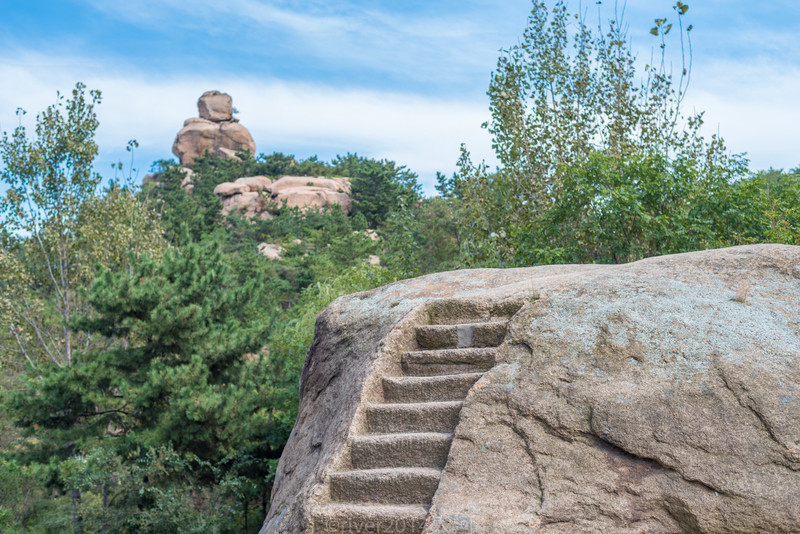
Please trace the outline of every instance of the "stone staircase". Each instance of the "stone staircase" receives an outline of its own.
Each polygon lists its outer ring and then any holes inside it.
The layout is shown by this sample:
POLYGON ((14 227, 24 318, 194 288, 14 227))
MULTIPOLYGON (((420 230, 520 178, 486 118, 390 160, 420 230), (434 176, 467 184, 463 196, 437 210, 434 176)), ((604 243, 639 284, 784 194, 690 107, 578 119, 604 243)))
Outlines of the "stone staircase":
POLYGON ((481 376, 495 364, 496 347, 503 343, 508 319, 501 321, 454 324, 419 325, 415 327, 417 350, 402 353, 400 357, 400 376, 381 376, 383 400, 364 406, 364 433, 349 436, 349 459, 344 469, 328 474, 329 501, 315 506, 311 512, 312 534, 420 534, 446 462, 463 403, 470 389, 481 376))

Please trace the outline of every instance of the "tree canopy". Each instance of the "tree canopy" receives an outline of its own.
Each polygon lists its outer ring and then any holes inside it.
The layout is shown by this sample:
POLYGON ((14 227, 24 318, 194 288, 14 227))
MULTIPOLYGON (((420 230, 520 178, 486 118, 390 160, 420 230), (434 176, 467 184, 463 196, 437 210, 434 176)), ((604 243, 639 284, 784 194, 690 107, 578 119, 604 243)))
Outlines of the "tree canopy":
POLYGON ((691 72, 690 26, 684 23, 690 6, 678 1, 671 16, 657 18, 651 32, 657 52, 640 73, 622 20, 612 20, 593 29, 582 12, 572 13, 565 2, 534 1, 528 23, 519 43, 502 52, 488 90, 491 118, 484 126, 489 130, 500 166, 494 171, 472 161, 465 146, 454 178, 441 180, 440 189, 449 200, 462 232, 461 262, 475 266, 516 266, 570 262, 622 263, 650 256, 775 239, 766 229, 770 224, 752 219, 766 216, 766 210, 755 216, 751 204, 763 205, 765 195, 777 202, 773 217, 794 217, 786 199, 794 194, 786 181, 771 189, 752 185, 744 156, 729 153, 720 135, 702 136, 703 113, 684 115, 681 108, 691 72), (676 77, 667 69, 667 35, 678 36, 683 64, 676 77))

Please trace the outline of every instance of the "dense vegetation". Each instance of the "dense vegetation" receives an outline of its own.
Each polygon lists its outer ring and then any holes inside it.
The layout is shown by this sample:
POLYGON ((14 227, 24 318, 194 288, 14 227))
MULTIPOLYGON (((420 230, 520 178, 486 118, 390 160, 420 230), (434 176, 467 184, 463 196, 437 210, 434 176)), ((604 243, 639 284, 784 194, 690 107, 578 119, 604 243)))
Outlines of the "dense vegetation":
MULTIPOLYGON (((502 166, 492 171, 471 161, 465 148, 454 176, 438 175, 439 197, 422 198, 415 173, 397 164, 348 154, 327 162, 278 154, 197 160, 192 194, 182 189, 183 169, 168 160, 155 163, 159 181, 141 188, 124 179, 103 183, 92 170, 100 93, 81 86, 37 116, 34 134, 21 127, 2 136, 0 178, 6 188, 0 211, 0 517, 0 532, 257 532, 265 514, 277 462, 296 417, 298 379, 317 314, 338 296, 383 285, 404 277, 470 266, 498 267, 573 262, 625 262, 654 255, 757 242, 800 244, 800 171, 749 172, 745 159, 728 154, 721 139, 701 137, 702 116, 682 117, 680 110, 685 75, 674 81, 660 65, 649 67, 639 85, 625 34, 617 22, 599 36, 558 2, 553 10, 536 1, 522 42, 502 54, 489 89, 492 118, 487 124, 502 166), (355 209, 347 216, 336 206, 318 212, 284 208, 270 221, 223 216, 213 187, 245 175, 351 176, 355 209), (272 261, 256 252, 261 242, 281 244, 284 257, 272 261), (369 265, 368 256, 379 255, 382 266, 369 265)), ((673 26, 659 18, 653 32, 661 46, 673 26)), ((676 3, 677 30, 688 36, 681 22, 688 6, 676 3)))
MULTIPOLYGON (((383 285, 406 275, 407 257, 373 236, 395 222, 396 212, 421 209, 435 200, 421 199, 416 175, 396 164, 347 154, 329 163, 276 154, 225 160, 206 157, 194 163, 194 188, 189 195, 181 186, 183 170, 172 162, 157 162, 158 181, 141 188, 126 180, 111 181, 104 189, 90 167, 97 152, 95 108, 102 96, 81 85, 38 116, 34 136, 21 127, 2 139, 4 196, 0 279, 2 322, 0 342, 3 387, 0 454, 0 532, 256 532, 264 517, 277 462, 296 417, 299 374, 318 313, 338 296, 383 285), (346 216, 337 205, 320 211, 283 208, 275 218, 266 221, 224 216, 213 187, 245 175, 352 176, 353 213, 346 216), (281 244, 283 258, 271 261, 256 252, 261 242, 281 244), (369 255, 381 255, 383 267, 368 264, 369 255)), ((431 270, 440 268, 434 256, 425 259, 431 270)))

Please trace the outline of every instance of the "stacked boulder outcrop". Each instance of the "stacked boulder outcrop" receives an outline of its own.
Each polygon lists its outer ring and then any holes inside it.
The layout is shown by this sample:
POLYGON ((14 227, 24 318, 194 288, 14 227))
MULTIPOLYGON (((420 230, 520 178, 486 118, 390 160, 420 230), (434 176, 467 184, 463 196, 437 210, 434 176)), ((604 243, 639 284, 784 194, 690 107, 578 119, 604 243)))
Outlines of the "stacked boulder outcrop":
POLYGON ((346 215, 350 213, 352 206, 352 200, 350 196, 350 178, 337 177, 333 178, 300 176, 279 176, 275 180, 262 176, 240 178, 234 181, 220 184, 214 189, 214 193, 221 198, 224 215, 240 215, 251 218, 270 219, 283 207, 305 209, 320 209, 333 205, 339 205, 346 215))
POLYGON ((233 115, 232 98, 227 94, 216 91, 207 91, 200 97, 197 104, 199 112, 199 117, 186 119, 183 127, 177 134, 172 150, 183 166, 191 166, 196 158, 202 156, 207 152, 215 157, 233 158, 238 151, 248 150, 254 154, 256 146, 250 133, 233 115))

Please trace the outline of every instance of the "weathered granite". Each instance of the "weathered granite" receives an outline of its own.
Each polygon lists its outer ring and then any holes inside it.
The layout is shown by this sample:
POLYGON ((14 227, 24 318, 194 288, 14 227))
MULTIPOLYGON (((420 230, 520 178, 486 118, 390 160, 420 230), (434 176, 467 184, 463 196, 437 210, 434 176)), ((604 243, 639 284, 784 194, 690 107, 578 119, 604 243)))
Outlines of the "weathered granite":
POLYGON ((319 210, 328 206, 338 205, 346 215, 352 212, 351 186, 349 178, 341 177, 279 176, 274 180, 261 176, 239 178, 233 182, 221 183, 215 187, 214 194, 222 199, 224 215, 234 214, 265 219, 271 218, 285 206, 289 208, 298 208, 302 210, 313 209, 319 210), (264 192, 260 195, 250 194, 264 192))
POLYGON ((216 91, 207 91, 197 101, 199 117, 190 118, 185 120, 183 128, 177 133, 172 149, 173 153, 180 159, 181 164, 187 167, 191 166, 196 158, 203 156, 207 152, 214 157, 235 158, 237 152, 246 150, 255 155, 256 146, 249 131, 232 116, 233 111, 232 102, 230 95, 216 91))
POLYGON ((496 364, 469 390, 423 533, 545 533, 800 532, 800 246, 758 245, 655 258, 620 266, 553 266, 524 269, 455 271, 420 277, 336 300, 318 318, 316 334, 302 373, 299 417, 281 461, 263 534, 312 532, 308 518, 314 508, 330 499, 325 484, 346 458, 348 437, 363 424, 363 405, 380 395, 379 382, 396 368, 399 353, 414 348, 411 333, 415 325, 454 322, 510 302, 522 307, 512 316, 496 364))

